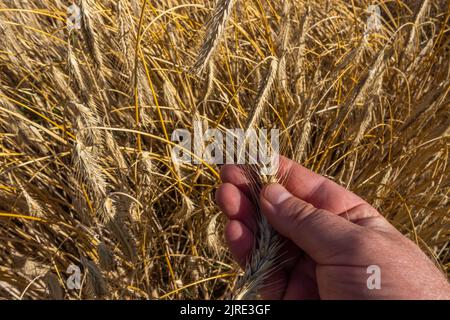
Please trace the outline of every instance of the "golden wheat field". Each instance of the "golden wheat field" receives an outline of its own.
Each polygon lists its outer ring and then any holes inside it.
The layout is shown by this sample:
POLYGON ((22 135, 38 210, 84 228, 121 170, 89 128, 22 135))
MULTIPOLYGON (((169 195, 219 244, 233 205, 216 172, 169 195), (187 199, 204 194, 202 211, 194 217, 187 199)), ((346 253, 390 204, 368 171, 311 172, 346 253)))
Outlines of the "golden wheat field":
POLYGON ((225 299, 235 290, 241 271, 228 253, 222 234, 225 221, 213 198, 220 181, 220 166, 206 163, 180 164, 172 160, 172 132, 177 129, 212 128, 279 128, 282 154, 350 189, 374 206, 398 229, 416 243, 448 276, 450 269, 449 169, 450 134, 450 1, 277 0, 0 0, 0 299, 225 299), (77 268, 81 273, 81 286, 73 289, 68 280, 77 268), (66 21, 77 12, 67 10, 74 3, 80 8, 79 19, 66 21), (367 9, 378 7, 379 16, 367 9))

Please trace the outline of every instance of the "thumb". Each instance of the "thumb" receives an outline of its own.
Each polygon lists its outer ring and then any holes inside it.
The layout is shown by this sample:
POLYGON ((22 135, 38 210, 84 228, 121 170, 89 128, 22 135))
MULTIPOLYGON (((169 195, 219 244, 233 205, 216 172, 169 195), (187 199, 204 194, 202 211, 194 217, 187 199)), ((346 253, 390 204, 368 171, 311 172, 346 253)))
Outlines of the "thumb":
POLYGON ((304 250, 310 257, 318 263, 329 263, 330 257, 335 257, 348 248, 358 230, 358 226, 348 221, 341 217, 326 210, 316 208, 310 204, 294 196, 282 186, 278 184, 272 184, 267 186, 262 190, 260 198, 261 209, 268 221, 280 234, 294 242, 297 246, 304 250))

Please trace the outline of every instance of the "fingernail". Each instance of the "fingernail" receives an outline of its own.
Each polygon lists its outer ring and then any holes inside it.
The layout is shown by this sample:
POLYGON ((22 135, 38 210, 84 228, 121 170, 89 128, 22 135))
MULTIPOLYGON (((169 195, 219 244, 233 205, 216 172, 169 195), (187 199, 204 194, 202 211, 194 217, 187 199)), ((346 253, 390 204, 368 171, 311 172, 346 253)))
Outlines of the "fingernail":
POLYGON ((272 205, 276 205, 280 204, 290 197, 292 197, 292 194, 287 191, 284 187, 279 184, 272 184, 268 186, 267 186, 263 195, 265 199, 269 201, 272 205))

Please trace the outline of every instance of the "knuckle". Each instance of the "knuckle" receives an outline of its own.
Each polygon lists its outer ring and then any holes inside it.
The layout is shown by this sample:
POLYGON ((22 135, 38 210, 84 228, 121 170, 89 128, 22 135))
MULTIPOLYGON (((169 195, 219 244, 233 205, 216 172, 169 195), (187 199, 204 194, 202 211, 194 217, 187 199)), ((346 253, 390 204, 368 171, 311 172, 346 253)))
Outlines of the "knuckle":
POLYGON ((284 205, 284 209, 288 216, 288 219, 292 225, 293 229, 297 230, 303 227, 305 223, 316 217, 319 210, 310 204, 305 202, 300 201, 294 198, 286 200, 284 205))
POLYGON ((352 233, 351 238, 349 250, 354 254, 371 257, 376 256, 376 253, 383 252, 385 248, 391 245, 389 240, 384 236, 373 230, 366 228, 362 228, 352 233))

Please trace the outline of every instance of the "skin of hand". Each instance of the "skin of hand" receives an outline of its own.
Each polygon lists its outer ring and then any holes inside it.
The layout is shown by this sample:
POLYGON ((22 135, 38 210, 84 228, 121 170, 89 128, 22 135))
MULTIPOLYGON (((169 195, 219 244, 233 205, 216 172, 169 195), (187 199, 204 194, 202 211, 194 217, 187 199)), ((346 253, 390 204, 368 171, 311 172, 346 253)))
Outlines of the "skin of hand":
MULTIPOLYGON (((287 177, 282 185, 272 184, 264 187, 260 195, 260 205, 262 212, 283 240, 283 246, 280 252, 280 262, 275 271, 269 275, 261 296, 265 299, 450 299, 450 286, 445 276, 419 248, 416 244, 405 237, 398 231, 375 209, 350 191, 286 158, 280 156, 279 176, 287 177), (371 275, 368 271, 368 266, 378 266, 380 271, 380 289, 369 289, 368 279, 371 275)), ((250 200, 249 184, 239 166, 225 165, 221 171, 222 184, 217 191, 216 198, 217 203, 229 220, 225 230, 225 237, 232 254, 240 265, 244 268, 253 248, 256 225, 254 204, 250 200)))

